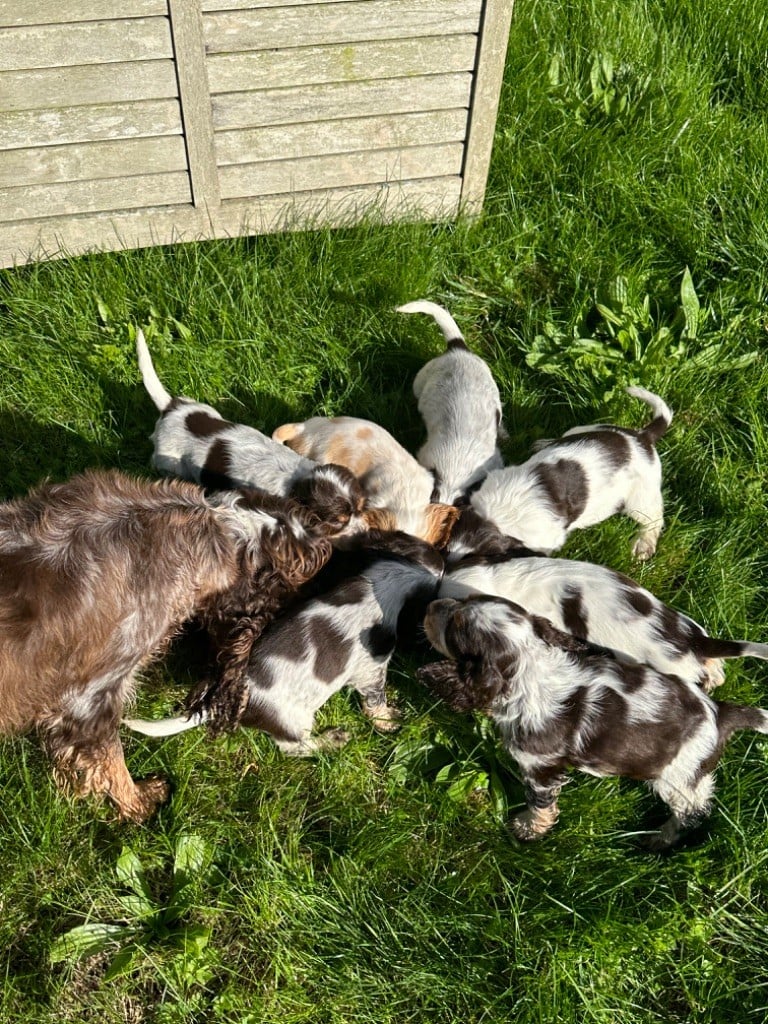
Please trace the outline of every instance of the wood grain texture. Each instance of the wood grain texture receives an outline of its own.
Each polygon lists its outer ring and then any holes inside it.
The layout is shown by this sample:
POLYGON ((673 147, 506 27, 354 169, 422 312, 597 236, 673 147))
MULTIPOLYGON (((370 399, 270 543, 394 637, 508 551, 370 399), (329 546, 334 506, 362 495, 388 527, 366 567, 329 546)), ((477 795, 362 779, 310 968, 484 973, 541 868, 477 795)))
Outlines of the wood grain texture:
POLYGON ((106 251, 197 240, 329 226, 338 227, 351 225, 363 218, 373 223, 385 223, 393 221, 452 219, 458 211, 461 182, 458 176, 303 194, 299 199, 283 196, 260 200, 231 201, 222 204, 215 218, 207 218, 202 211, 190 206, 174 209, 162 208, 74 217, 52 218, 43 222, 20 221, 6 224, 0 235, 0 266, 14 266, 37 260, 63 258, 95 250, 106 251))
POLYGON ((177 59, 179 90, 194 205, 211 209, 220 203, 220 193, 214 146, 214 133, 210 93, 208 84, 203 33, 202 16, 198 5, 186 0, 169 0, 172 33, 177 59))
POLYGON ((443 37, 434 37, 301 47, 287 50, 212 55, 208 57, 207 66, 211 92, 218 93, 340 82, 350 82, 466 71, 471 72, 474 68, 477 38, 470 34, 443 37))
POLYGON ((79 105, 92 105, 96 96, 100 104, 177 97, 178 89, 174 61, 169 60, 143 61, 4 72, 0 74, 0 110, 7 111, 47 109, 79 105))
POLYGON ((0 149, 27 148, 49 145, 136 137, 181 134, 182 130, 180 110, 178 100, 155 100, 108 105, 65 107, 58 109, 0 113, 0 149))
POLYGON ((0 69, 4 71, 51 67, 55 68, 77 65, 171 58, 173 54, 168 20, 164 18, 150 18, 76 23, 65 25, 55 25, 0 29, 0 69))
POLYGON ((467 110, 455 110, 420 112, 407 114, 338 120, 217 133, 216 138, 217 159, 220 166, 286 158, 435 144, 445 142, 462 142, 466 132, 467 110))
POLYGON ((130 0, 130 4, 122 0, 54 0, 0 0, 0 27, 54 24, 62 24, 95 20, 105 20, 132 17, 163 16, 167 14, 166 0, 130 0))
POLYGON ((56 184, 0 188, 0 223, 39 217, 50 218, 72 214, 142 208, 157 205, 167 206, 191 202, 188 174, 182 173, 142 175, 98 181, 70 182, 56 184))
POLYGON ((485 0, 475 79, 472 96, 472 110, 469 121, 466 156, 463 172, 462 207, 469 215, 479 213, 482 207, 490 163, 512 14, 513 0, 485 0))
POLYGON ((128 170, 141 174, 186 170, 187 163, 186 150, 181 136, 97 142, 82 144, 6 150, 0 152, 0 186, 14 186, 125 177, 128 170))
POLYGON ((221 192, 224 199, 310 191, 317 188, 340 188, 344 187, 459 174, 463 155, 463 145, 449 142, 443 145, 421 146, 402 149, 392 149, 268 161, 252 164, 230 165, 220 169, 221 192))
POLYGON ((418 36, 440 36, 477 32, 480 18, 480 0, 353 0, 348 2, 267 8, 209 14, 204 15, 206 50, 210 54, 348 42, 355 43, 368 40, 408 38, 418 36))
POLYGON ((269 125, 307 122, 314 123, 343 117, 355 117, 468 107, 472 76, 466 72, 446 75, 433 75, 416 78, 347 83, 337 83, 245 93, 224 94, 213 97, 213 118, 216 131, 269 125))

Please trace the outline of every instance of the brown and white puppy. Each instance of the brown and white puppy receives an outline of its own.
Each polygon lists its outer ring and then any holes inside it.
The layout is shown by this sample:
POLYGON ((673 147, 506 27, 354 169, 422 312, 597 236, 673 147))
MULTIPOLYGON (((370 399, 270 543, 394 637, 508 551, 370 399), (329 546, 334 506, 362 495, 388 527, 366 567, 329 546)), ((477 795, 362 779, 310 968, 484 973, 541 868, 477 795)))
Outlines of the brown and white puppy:
POLYGON ((143 333, 139 328, 136 341, 138 361, 145 388, 160 412, 152 437, 154 448, 152 463, 159 472, 193 481, 213 490, 231 490, 239 488, 256 488, 271 494, 294 498, 314 509, 332 534, 349 534, 378 525, 378 516, 366 516, 364 492, 359 482, 349 470, 339 465, 320 465, 296 454, 252 427, 227 421, 212 407, 185 397, 172 398, 157 377, 143 333))
POLYGON ((499 598, 476 596, 460 601, 442 598, 429 606, 424 625, 429 640, 448 660, 420 669, 419 679, 457 711, 484 711, 494 720, 506 749, 521 767, 528 807, 512 821, 517 837, 527 841, 545 834, 558 819, 558 797, 570 767, 595 776, 621 776, 646 781, 673 813, 649 843, 654 849, 666 849, 708 813, 714 789, 713 773, 727 740, 739 728, 768 733, 768 711, 713 700, 694 684, 641 665, 629 665, 557 629, 547 620, 527 613, 520 606, 499 598))
MULTIPOLYGON (((426 605, 434 598, 443 569, 443 558, 432 545, 398 532, 376 532, 363 536, 359 550, 334 554, 342 566, 329 565, 319 576, 321 593, 297 604, 268 628, 251 652, 247 670, 248 698, 238 720, 241 726, 257 728, 269 734, 284 754, 305 757, 320 750, 340 748, 348 739, 347 732, 333 728, 315 736, 312 732, 316 713, 332 694, 347 686, 361 694, 363 712, 380 731, 389 732, 398 727, 399 713, 386 702, 385 684, 388 665, 395 646, 400 620, 410 604, 426 605)), ((211 721, 204 693, 187 704, 186 714, 157 721, 126 719, 127 727, 151 736, 168 736, 211 721)))
POLYGON ((370 507, 383 513, 377 528, 404 531, 439 547, 447 543, 453 525, 460 513, 452 506, 432 501, 435 482, 433 475, 416 461, 384 428, 368 420, 345 416, 331 418, 315 417, 301 423, 291 423, 278 427, 273 433, 273 438, 299 454, 322 464, 336 463, 347 467, 362 483, 370 507))
POLYGON ((446 340, 446 351, 423 366, 414 379, 413 390, 427 430, 427 440, 417 454, 417 460, 434 474, 436 485, 435 500, 453 504, 484 479, 490 470, 499 469, 503 464, 497 445, 498 437, 503 436, 501 400, 498 388, 486 363, 478 356, 470 352, 456 323, 446 310, 432 302, 417 301, 398 307, 400 313, 425 313, 433 317, 446 340))
POLYGON ((560 548, 573 530, 596 524, 620 511, 641 525, 632 550, 636 558, 646 560, 654 554, 663 525, 664 504, 661 489, 661 466, 655 446, 671 424, 672 413, 662 399, 642 388, 629 387, 626 392, 652 406, 654 418, 640 430, 602 424, 576 427, 558 439, 547 443, 523 464, 492 471, 469 499, 471 507, 481 516, 529 549, 548 554, 560 548))
POLYGON ((463 598, 477 593, 506 598, 525 608, 529 613, 546 618, 558 628, 595 645, 613 650, 621 660, 650 666, 657 671, 677 675, 709 692, 724 681, 722 659, 750 656, 768 660, 768 644, 712 637, 695 621, 665 604, 629 577, 600 565, 559 558, 521 557, 520 550, 470 556, 448 570, 440 587, 440 597, 463 598))
POLYGON ((222 688, 238 695, 243 687, 239 663, 248 658, 254 638, 283 601, 321 568, 333 551, 329 540, 312 536, 318 519, 296 503, 266 495, 223 495, 217 508, 197 486, 176 481, 143 481, 115 472, 89 472, 61 484, 46 484, 21 499, 0 505, 0 734, 39 729, 51 756, 57 781, 82 796, 90 793, 109 796, 123 817, 141 822, 168 796, 168 784, 159 778, 135 783, 126 768, 118 731, 125 703, 132 698, 135 673, 159 652, 185 621, 198 616, 222 642, 222 688))

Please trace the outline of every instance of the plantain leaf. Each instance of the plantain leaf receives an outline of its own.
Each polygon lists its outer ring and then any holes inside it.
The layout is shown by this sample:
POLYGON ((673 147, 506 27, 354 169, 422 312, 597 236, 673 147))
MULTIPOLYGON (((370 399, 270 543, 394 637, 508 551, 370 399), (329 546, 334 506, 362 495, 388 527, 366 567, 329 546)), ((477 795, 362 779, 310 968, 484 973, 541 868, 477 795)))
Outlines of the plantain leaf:
POLYGON ((94 922, 75 927, 56 939, 51 948, 50 959, 52 963, 67 961, 74 962, 104 951, 114 944, 122 941, 134 934, 134 929, 129 926, 98 922, 94 922))

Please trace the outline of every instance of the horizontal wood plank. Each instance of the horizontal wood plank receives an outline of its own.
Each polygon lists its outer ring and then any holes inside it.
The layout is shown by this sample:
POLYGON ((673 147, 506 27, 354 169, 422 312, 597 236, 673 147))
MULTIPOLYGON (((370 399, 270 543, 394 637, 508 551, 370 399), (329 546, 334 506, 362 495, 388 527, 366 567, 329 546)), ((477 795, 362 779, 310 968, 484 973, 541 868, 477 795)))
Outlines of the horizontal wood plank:
POLYGON ((479 0, 358 0, 354 2, 316 4, 208 14, 204 16, 205 40, 207 53, 234 52, 345 42, 354 43, 370 40, 473 33, 478 31, 481 6, 479 0))
POLYGON ((0 73, 0 107, 5 111, 58 108, 63 106, 92 105, 96 96, 100 104, 128 101, 177 97, 178 89, 174 61, 162 60, 15 71, 0 73))
POLYGON ((472 79, 468 72, 415 78, 348 83, 338 83, 246 93, 223 94, 213 97, 213 117, 216 130, 257 127, 269 125, 307 122, 316 123, 324 120, 429 110, 452 109, 468 106, 472 79))
POLYGON ((28 69, 169 58, 173 55, 168 18, 150 18, 113 21, 100 21, 38 27, 0 29, 0 70, 24 70, 28 69))
POLYGON ((334 188, 438 176, 459 175, 461 168, 464 147, 460 144, 452 144, 340 154, 227 166, 220 169, 220 183, 222 199, 308 191, 319 188, 334 188))
POLYGON ((186 146, 181 136, 132 139, 30 149, 19 149, 0 151, 0 186, 14 186, 123 177, 128 173, 145 174, 187 170, 186 146))
POLYGON ((290 125, 216 133, 216 147, 217 161, 220 166, 286 158, 435 144, 446 142, 463 142, 467 121, 467 109, 421 112, 400 115, 360 118, 290 125))
POLYGON ((262 200, 229 200, 214 217, 192 207, 143 209, 129 212, 60 217, 43 222, 18 221, 7 224, 0 234, 0 266, 20 265, 34 260, 63 258, 95 250, 106 251, 221 237, 323 227, 341 227, 353 224, 363 217, 372 222, 435 220, 454 218, 458 212, 461 181, 458 176, 301 194, 300 198, 280 196, 262 200))
POLYGON ((0 0, 0 27, 41 25, 48 24, 64 24, 84 21, 116 19, 130 17, 164 16, 168 13, 166 0, 130 0, 130 4, 122 0, 0 0))
MULTIPOLYGON (((306 5, 309 0, 279 0, 279 4, 273 0, 202 0, 201 8, 204 13, 210 13, 220 11, 247 10, 279 6, 291 6, 306 5)), ((337 3, 350 2, 350 0, 313 0, 314 4, 323 3, 337 3)))
POLYGON ((132 103, 70 107, 53 110, 0 113, 0 150, 125 138, 159 136, 181 134, 181 115, 178 100, 149 100, 132 103))
POLYGON ((211 93, 220 93, 337 82, 360 81, 474 70, 477 37, 470 34, 452 36, 378 41, 348 45, 303 46, 287 50, 210 55, 207 65, 211 93))
POLYGON ((146 175, 106 180, 10 188, 0 188, 0 222, 14 221, 40 217, 49 218, 67 214, 106 211, 115 211, 152 206, 191 203, 191 195, 188 175, 184 172, 166 174, 146 175))

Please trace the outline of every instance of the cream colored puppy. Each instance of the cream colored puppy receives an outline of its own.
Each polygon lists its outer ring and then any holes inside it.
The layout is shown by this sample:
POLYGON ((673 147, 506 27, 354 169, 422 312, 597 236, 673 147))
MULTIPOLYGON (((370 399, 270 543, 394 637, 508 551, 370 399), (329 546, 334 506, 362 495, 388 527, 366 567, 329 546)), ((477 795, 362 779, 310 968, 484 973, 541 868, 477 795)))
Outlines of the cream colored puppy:
POLYGON ((382 510, 380 528, 402 530, 440 547, 446 544, 459 513, 453 506, 431 502, 435 481, 433 474, 418 463, 385 429, 370 421, 353 417, 342 416, 332 418, 314 417, 302 423, 288 423, 277 428, 271 436, 299 454, 322 464, 332 463, 346 467, 358 477, 367 495, 369 508, 382 510))

